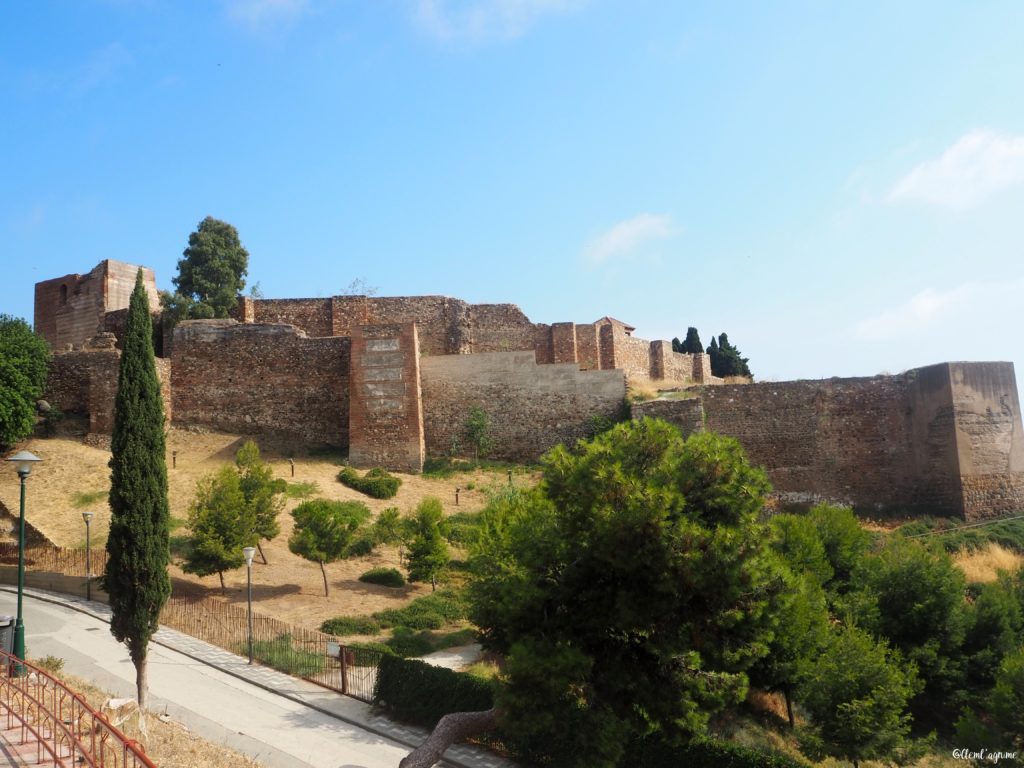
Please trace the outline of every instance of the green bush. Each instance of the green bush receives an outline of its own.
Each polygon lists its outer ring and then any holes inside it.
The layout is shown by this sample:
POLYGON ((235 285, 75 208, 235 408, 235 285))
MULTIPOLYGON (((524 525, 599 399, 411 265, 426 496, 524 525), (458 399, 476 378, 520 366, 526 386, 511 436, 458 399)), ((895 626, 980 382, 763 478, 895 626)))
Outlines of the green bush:
POLYGON ((371 468, 364 476, 360 476, 355 470, 349 467, 344 467, 338 472, 337 479, 344 485, 374 498, 381 499, 389 499, 395 496, 401 483, 400 479, 392 475, 383 468, 371 468))
POLYGON ((345 646, 348 650, 352 652, 351 661, 352 665, 363 667, 376 667, 380 662, 381 656, 394 656, 395 654, 392 649, 383 643, 371 642, 365 643, 353 643, 345 646))
POLYGON ((372 616, 378 620, 383 628, 403 626, 418 630, 427 629, 437 629, 446 624, 467 618, 467 605, 457 594, 449 590, 441 590, 434 593, 418 598, 402 608, 376 612, 372 616))
POLYGON ((365 557, 373 552, 377 543, 375 532, 371 529, 362 531, 349 545, 345 551, 345 557, 365 557))
POLYGON ((722 741, 697 739, 684 746, 676 746, 669 743, 658 732, 630 744, 618 768, 677 768, 683 766, 726 768, 808 768, 806 764, 778 752, 766 752, 722 741))
POLYGON ((341 637, 351 635, 373 635, 379 633, 381 629, 379 622, 368 616, 356 616, 352 617, 338 617, 326 620, 321 625, 321 632, 341 637))
POLYGON ((394 629, 392 636, 384 643, 399 656, 407 658, 427 655, 435 650, 433 638, 433 634, 428 630, 415 631, 407 627, 399 626, 394 629))
POLYGON ((376 567, 365 572, 359 576, 359 581, 388 587, 397 588, 406 586, 406 578, 396 568, 376 567))
MULTIPOLYGON (((260 663, 290 675, 301 677, 311 677, 323 671, 325 664, 325 657, 321 654, 294 648, 290 634, 286 633, 271 641, 260 640, 253 643, 253 656, 260 663)), ((240 643, 236 649, 237 654, 245 655, 248 651, 248 643, 240 643)))
POLYGON ((432 666, 424 662, 384 656, 378 668, 374 697, 374 704, 386 707, 396 719, 427 728, 433 728, 442 716, 451 712, 490 710, 494 703, 492 688, 487 682, 466 674, 432 666))
POLYGON ((481 512, 458 512, 446 518, 448 529, 447 539, 450 545, 465 547, 475 542, 479 534, 481 512))

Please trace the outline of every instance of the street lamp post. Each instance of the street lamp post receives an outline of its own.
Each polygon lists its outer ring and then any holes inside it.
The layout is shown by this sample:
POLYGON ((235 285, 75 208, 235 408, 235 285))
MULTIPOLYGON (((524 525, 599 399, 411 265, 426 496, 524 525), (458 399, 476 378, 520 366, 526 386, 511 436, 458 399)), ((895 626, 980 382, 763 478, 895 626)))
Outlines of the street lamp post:
MULTIPOLYGON (((31 471, 32 464, 41 460, 29 452, 22 450, 6 460, 16 463, 20 483, 19 557, 18 570, 17 611, 14 639, 14 654, 18 660, 24 661, 25 651, 25 633, 23 619, 24 561, 25 537, 25 503, 26 481, 31 471)), ((16 676, 24 675, 24 669, 23 665, 17 665, 15 670, 16 676)))
POLYGON ((256 548, 251 546, 243 548, 243 555, 245 559, 247 570, 247 608, 248 630, 248 663, 251 665, 253 661, 253 628, 252 605, 252 581, 251 577, 252 563, 256 548))
POLYGON ((88 601, 91 601, 91 581, 92 577, 91 568, 91 553, 90 526, 94 513, 90 511, 83 511, 82 516, 86 526, 86 596, 88 601))

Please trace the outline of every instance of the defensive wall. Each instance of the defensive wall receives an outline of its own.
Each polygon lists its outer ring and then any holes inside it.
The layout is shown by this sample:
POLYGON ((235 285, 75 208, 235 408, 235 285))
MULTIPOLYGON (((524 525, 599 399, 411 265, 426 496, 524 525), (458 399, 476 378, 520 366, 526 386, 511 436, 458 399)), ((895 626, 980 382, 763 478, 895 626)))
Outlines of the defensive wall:
POLYGON ((733 385, 693 390, 690 399, 650 401, 633 405, 634 416, 653 416, 672 421, 686 434, 705 429, 737 437, 754 463, 765 466, 776 492, 785 499, 797 501, 831 500, 870 511, 915 512, 979 519, 1024 510, 1024 437, 1012 363, 942 363, 893 376, 733 385))
MULTIPOLYGON (((692 384, 680 400, 657 400, 635 405, 633 414, 665 417, 687 432, 709 429, 738 437, 754 462, 765 466, 778 493, 791 500, 834 500, 865 509, 960 515, 974 520, 1024 509, 1024 434, 1013 367, 1008 363, 945 363, 885 377, 727 385, 711 376, 708 356, 674 353, 669 342, 637 339, 631 327, 609 316, 592 323, 533 323, 512 304, 473 304, 445 297, 387 297, 345 296, 326 299, 240 300, 235 319, 184 322, 162 339, 163 357, 157 360, 166 412, 175 425, 250 434, 275 447, 336 446, 348 450, 353 465, 419 471, 426 455, 466 454, 464 424, 472 407, 488 412, 494 458, 532 460, 557 443, 588 435, 596 417, 615 415, 624 399, 627 378, 692 384)), ((116 345, 136 267, 107 261, 85 276, 68 276, 36 285, 36 325, 56 349, 45 398, 62 410, 88 415, 90 433, 110 433, 119 354, 116 345)))

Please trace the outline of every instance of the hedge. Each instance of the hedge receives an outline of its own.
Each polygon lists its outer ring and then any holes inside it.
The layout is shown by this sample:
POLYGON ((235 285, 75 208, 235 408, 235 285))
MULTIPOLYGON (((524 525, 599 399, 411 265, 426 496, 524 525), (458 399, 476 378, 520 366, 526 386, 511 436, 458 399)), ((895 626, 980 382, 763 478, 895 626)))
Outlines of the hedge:
POLYGON ((430 665, 421 661, 384 656, 378 668, 373 703, 386 707, 396 719, 431 729, 443 715, 453 712, 489 710, 494 704, 493 692, 489 683, 473 676, 430 665))
POLYGON ((355 470, 349 467, 342 467, 337 476, 338 481, 347 486, 376 499, 389 499, 395 496, 401 483, 400 479, 392 475, 383 468, 371 468, 364 476, 360 476, 355 470))
POLYGON ((376 567, 365 572, 358 577, 358 581, 394 588, 404 587, 406 584, 406 579, 396 568, 376 567))

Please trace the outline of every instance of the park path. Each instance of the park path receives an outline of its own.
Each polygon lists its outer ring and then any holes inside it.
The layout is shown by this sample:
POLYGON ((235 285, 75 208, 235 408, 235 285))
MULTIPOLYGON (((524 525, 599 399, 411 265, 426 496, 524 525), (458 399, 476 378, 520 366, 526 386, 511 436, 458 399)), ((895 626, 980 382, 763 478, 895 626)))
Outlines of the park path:
MULTIPOLYGON (((260 665, 248 665, 246 659, 162 626, 149 652, 150 710, 165 713, 202 737, 251 756, 272 768, 391 768, 427 735, 424 730, 401 725, 379 715, 368 705, 260 665)), ((36 590, 26 590, 25 605, 26 644, 31 658, 52 655, 64 659, 66 672, 88 679, 116 696, 134 698, 134 669, 124 648, 109 633, 109 608, 103 604, 36 590)), ((514 764, 482 749, 464 744, 450 748, 442 765, 451 768, 514 768, 514 764)), ((17 598, 10 587, 0 588, 0 613, 14 614, 17 598)))

